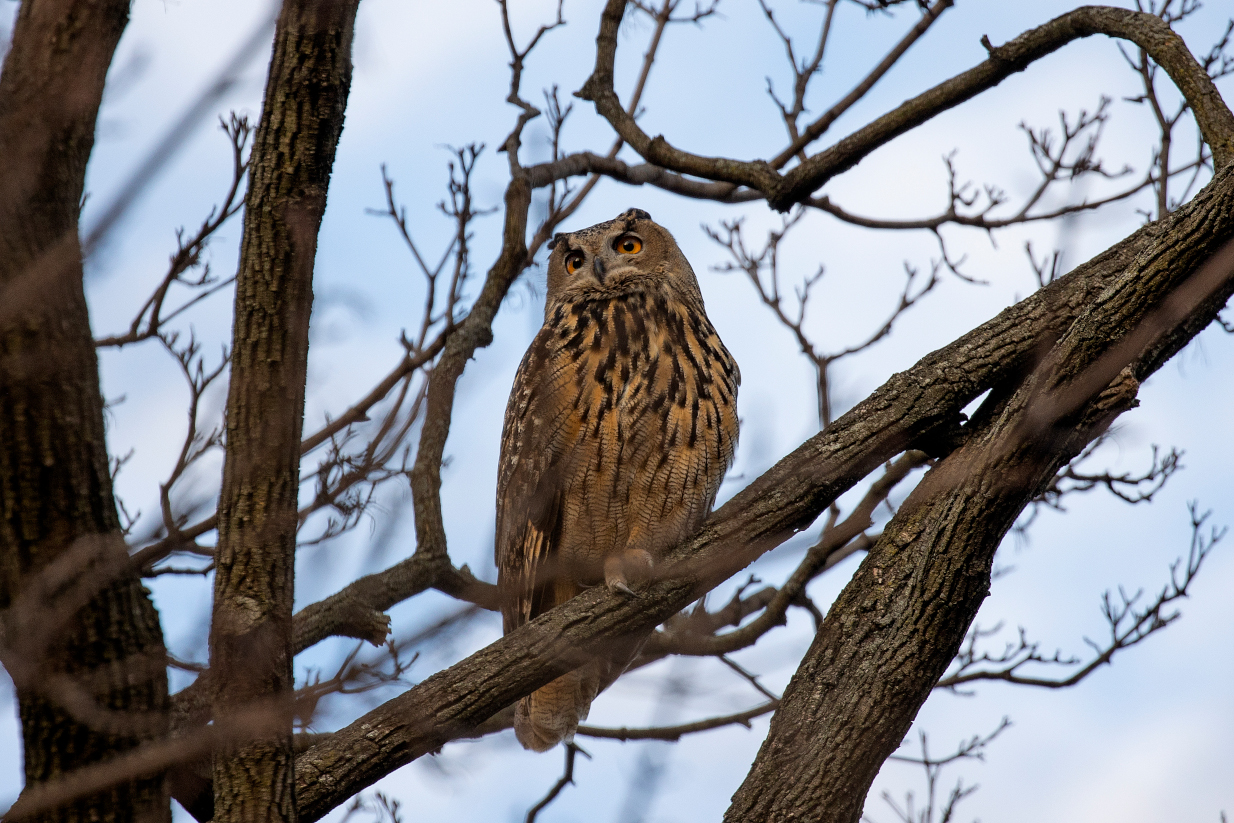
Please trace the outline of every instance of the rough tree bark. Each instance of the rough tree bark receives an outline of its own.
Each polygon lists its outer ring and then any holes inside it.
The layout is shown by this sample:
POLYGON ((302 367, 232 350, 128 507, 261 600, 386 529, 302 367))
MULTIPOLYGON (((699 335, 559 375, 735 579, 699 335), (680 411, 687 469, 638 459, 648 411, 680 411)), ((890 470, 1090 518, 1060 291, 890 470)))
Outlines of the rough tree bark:
POLYGON ((314 258, 332 165, 341 132, 352 72, 350 55, 358 0, 286 0, 278 19, 261 120, 252 148, 239 272, 237 276, 231 372, 227 409, 226 452, 218 524, 219 535, 210 646, 215 719, 266 702, 270 713, 269 735, 232 751, 215 752, 213 769, 213 816, 216 821, 294 821, 296 817, 292 743, 292 608, 300 457, 314 258))
MULTIPOLYGON (((128 0, 49 0, 21 5, 0 81, 0 418, 0 607, 4 613, 5 665, 16 683, 22 727, 27 789, 137 747, 145 739, 161 737, 166 727, 167 689, 164 648, 157 613, 127 555, 112 492, 96 358, 83 289, 78 220, 86 170, 107 70, 128 18, 128 0)), ((161 773, 118 784, 41 815, 38 819, 72 821, 166 820, 169 810, 161 773)))
MULTIPOLYGON (((1228 200, 1186 210, 1163 241, 1144 250, 1088 307, 1027 379, 996 388, 973 419, 968 440, 928 473, 896 514, 830 610, 784 695, 756 761, 726 814, 725 821, 858 821, 870 786, 884 761, 901 743, 922 704, 954 658, 990 586, 993 557, 1003 537, 1031 499, 1043 491, 1060 469, 1134 403, 1139 384, 1210 323, 1234 291, 1234 207, 1228 200), (1226 243, 1207 263, 1186 241, 1199 234, 1226 243), (1160 313, 1181 298, 1191 303, 1166 323, 1160 313), (1086 372, 1104 368, 1107 372, 1094 380, 1086 372), (1108 371, 1126 366, 1111 383, 1108 371)), ((1234 164, 1221 171, 1213 185, 1234 179, 1234 164)))

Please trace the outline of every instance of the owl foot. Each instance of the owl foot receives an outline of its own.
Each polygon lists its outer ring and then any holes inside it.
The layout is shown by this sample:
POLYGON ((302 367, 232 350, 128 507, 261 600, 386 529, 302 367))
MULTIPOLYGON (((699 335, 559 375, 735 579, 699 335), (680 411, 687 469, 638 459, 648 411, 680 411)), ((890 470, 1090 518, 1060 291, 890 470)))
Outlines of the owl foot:
POLYGON ((631 587, 631 583, 640 587, 650 579, 653 562, 650 553, 641 549, 627 549, 620 554, 606 558, 604 566, 606 585, 611 592, 635 596, 635 592, 631 587))
POLYGON ((606 584, 610 591, 632 597, 636 596, 636 593, 632 590, 624 579, 606 579, 606 584))

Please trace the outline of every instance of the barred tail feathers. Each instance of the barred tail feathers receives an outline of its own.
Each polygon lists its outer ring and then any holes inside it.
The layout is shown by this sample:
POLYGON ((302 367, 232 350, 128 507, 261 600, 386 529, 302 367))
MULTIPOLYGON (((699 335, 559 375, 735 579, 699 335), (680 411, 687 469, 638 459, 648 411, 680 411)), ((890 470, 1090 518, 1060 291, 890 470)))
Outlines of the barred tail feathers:
POLYGON ((580 721, 586 718, 599 687, 600 679, 600 663, 594 662, 561 676, 519 701, 515 709, 514 727, 517 738, 524 748, 543 753, 561 742, 572 742, 580 721))

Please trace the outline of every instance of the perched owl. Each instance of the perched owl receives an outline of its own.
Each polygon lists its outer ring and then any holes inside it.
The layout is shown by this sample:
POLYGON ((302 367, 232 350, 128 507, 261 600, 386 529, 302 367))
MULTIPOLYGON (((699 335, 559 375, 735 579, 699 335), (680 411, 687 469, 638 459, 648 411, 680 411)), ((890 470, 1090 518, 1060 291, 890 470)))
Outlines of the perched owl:
MULTIPOLYGON (((671 234, 639 209, 630 209, 611 221, 552 238, 544 323, 518 368, 505 416, 498 478, 495 551, 506 633, 600 582, 624 594, 648 577, 655 561, 698 528, 712 507, 721 479, 731 464, 738 433, 736 397, 740 371, 707 318, 695 274, 671 234)), ((580 719, 585 718, 609 664, 595 662, 557 679, 518 702, 515 732, 523 746, 540 752, 572 739, 580 719)))

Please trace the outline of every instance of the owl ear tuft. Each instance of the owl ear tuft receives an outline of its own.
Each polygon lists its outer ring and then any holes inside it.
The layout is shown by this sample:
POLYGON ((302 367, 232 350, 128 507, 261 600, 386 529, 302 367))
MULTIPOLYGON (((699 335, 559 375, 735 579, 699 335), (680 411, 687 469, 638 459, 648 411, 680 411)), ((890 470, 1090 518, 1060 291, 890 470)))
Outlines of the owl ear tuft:
POLYGON ((652 220, 651 214, 641 209, 635 208, 630 208, 622 216, 629 220, 641 219, 642 220, 652 220))
POLYGON ((556 233, 547 241, 546 246, 550 253, 555 247, 564 237, 563 233, 556 233))

